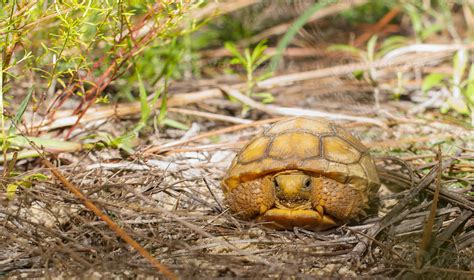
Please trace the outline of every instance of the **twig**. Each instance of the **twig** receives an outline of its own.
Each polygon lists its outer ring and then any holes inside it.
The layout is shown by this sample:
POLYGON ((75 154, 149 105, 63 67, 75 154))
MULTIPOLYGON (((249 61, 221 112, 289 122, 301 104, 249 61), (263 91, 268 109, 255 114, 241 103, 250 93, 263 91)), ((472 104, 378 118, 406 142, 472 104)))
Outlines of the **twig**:
POLYGON ((221 86, 222 90, 231 96, 237 99, 241 102, 255 109, 260 110, 269 114, 277 115, 292 116, 307 116, 327 118, 337 120, 348 120, 366 123, 370 123, 382 127, 387 127, 383 122, 372 118, 360 117, 348 115, 338 114, 306 109, 286 107, 282 107, 273 105, 265 105, 254 100, 249 97, 244 95, 236 89, 229 87, 225 86, 221 86))
POLYGON ((354 46, 359 46, 361 45, 369 39, 372 35, 377 33, 381 31, 400 11, 400 7, 394 7, 383 17, 377 22, 372 30, 366 32, 354 41, 354 46))
MULTIPOLYGON (((90 108, 87 112, 81 119, 79 123, 83 123, 115 116, 120 117, 139 113, 141 110, 140 102, 132 102, 134 103, 121 104, 114 106, 106 106, 94 108, 90 108)), ((223 93, 218 89, 212 89, 183 94, 176 94, 167 101, 167 107, 176 107, 198 102, 211 98, 221 97, 223 93)), ((72 111, 63 111, 56 114, 62 117, 50 121, 47 125, 36 124, 32 127, 41 131, 45 131, 70 126, 76 123, 79 117, 72 111)), ((159 108, 161 102, 157 102, 156 108, 159 108)))
MULTIPOLYGON (((474 43, 470 45, 457 45, 449 47, 435 48, 433 52, 423 55, 420 54, 415 57, 409 57, 409 56, 390 59, 383 58, 382 60, 378 60, 371 63, 356 63, 337 66, 297 73, 273 77, 259 82, 257 83, 258 87, 265 88, 271 88, 277 86, 282 86, 292 84, 295 82, 326 77, 344 75, 353 73, 355 71, 366 71, 370 69, 374 69, 392 67, 409 67, 431 63, 435 60, 444 58, 450 55, 450 53, 460 49, 470 49, 474 47, 474 43)), ((428 50, 425 52, 429 52, 432 50, 428 50)))
POLYGON ((235 117, 218 114, 211 113, 192 110, 179 108, 168 108, 168 112, 173 112, 181 114, 191 115, 201 117, 228 122, 232 123, 243 124, 247 124, 253 122, 250 120, 235 117))
POLYGON ((179 140, 158 146, 152 147, 144 151, 143 156, 147 156, 157 152, 161 152, 167 149, 172 147, 181 145, 198 140, 207 138, 213 136, 231 132, 244 129, 251 127, 254 127, 275 122, 285 118, 279 117, 277 118, 273 118, 259 121, 255 121, 251 123, 247 124, 242 124, 224 128, 213 131, 207 132, 187 139, 179 140))

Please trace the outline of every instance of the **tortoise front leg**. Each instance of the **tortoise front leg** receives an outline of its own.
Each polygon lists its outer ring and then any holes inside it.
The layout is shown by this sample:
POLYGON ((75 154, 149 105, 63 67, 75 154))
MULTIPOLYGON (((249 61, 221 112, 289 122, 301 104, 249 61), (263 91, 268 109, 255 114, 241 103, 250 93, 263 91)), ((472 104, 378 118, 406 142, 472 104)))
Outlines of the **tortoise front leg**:
POLYGON ((273 206, 275 199, 275 191, 271 181, 271 176, 268 176, 256 179, 246 182, 240 183, 238 186, 227 193, 226 198, 228 204, 231 210, 239 217, 243 219, 251 219, 264 213, 273 206))
POLYGON ((368 197, 366 193, 356 189, 349 184, 343 184, 334 180, 324 177, 317 177, 313 179, 312 200, 312 206, 316 209, 323 210, 325 214, 327 214, 343 222, 347 221, 362 213, 364 208, 367 208, 368 197))

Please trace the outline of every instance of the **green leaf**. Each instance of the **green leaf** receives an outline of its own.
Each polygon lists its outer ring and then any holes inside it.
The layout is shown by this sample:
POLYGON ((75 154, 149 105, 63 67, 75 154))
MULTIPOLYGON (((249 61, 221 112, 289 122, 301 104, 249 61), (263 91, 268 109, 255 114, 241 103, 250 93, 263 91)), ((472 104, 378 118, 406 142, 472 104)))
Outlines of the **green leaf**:
POLYGON ((7 185, 6 194, 7 199, 12 200, 13 200, 16 194, 16 191, 19 186, 16 184, 12 183, 7 185))
POLYGON ((239 63, 243 63, 245 60, 243 56, 241 54, 237 49, 235 45, 236 44, 234 44, 230 42, 225 42, 224 47, 236 58, 241 62, 239 63))
POLYGON ((406 9, 409 16, 410 17, 413 29, 417 35, 420 35, 422 31, 423 27, 421 15, 421 12, 413 5, 408 3, 404 5, 405 10, 406 9))
POLYGON ((10 127, 8 131, 9 136, 10 135, 15 133, 16 129, 16 128, 21 120, 22 117, 31 99, 32 94, 34 90, 34 86, 32 86, 29 90, 28 94, 25 97, 20 104, 14 117, 12 121, 13 121, 13 123, 10 127))
POLYGON ((456 111, 461 114, 468 115, 469 115, 469 110, 467 105, 461 98, 457 98, 449 97, 447 101, 447 102, 449 106, 450 107, 456 111))
POLYGON ((235 57, 231 59, 229 63, 233 65, 243 64, 242 63, 242 62, 240 58, 237 58, 235 57))
POLYGON ((254 49, 251 56, 251 60, 255 62, 256 61, 263 55, 263 53, 267 48, 266 44, 267 40, 261 40, 254 49))
POLYGON ((269 78, 274 74, 271 72, 268 72, 264 73, 256 78, 256 81, 261 81, 269 78))
POLYGON ((408 44, 408 39, 406 38, 407 37, 395 35, 397 36, 391 36, 388 38, 383 40, 383 41, 378 52, 375 56, 375 58, 380 58, 382 57, 391 51, 404 46, 408 44))
POLYGON ((360 80, 362 80, 364 75, 364 71, 362 70, 355 70, 357 71, 353 71, 352 73, 355 79, 360 80))
POLYGON ((29 175, 25 176, 20 180, 13 183, 7 185, 6 193, 7 199, 11 200, 14 199, 14 198, 16 194, 16 190, 21 186, 27 188, 31 187, 32 186, 32 182, 30 181, 45 181, 49 179, 46 175, 38 173, 36 173, 29 175))
POLYGON ((374 61, 375 59, 375 49, 378 38, 376 35, 373 35, 369 40, 367 44, 367 57, 370 62, 374 61))
POLYGON ((446 75, 441 73, 432 73, 428 75, 423 79, 422 87, 422 91, 425 93, 434 87, 442 85, 442 81, 446 78, 446 75))
POLYGON ((160 111, 158 116, 157 119, 158 124, 162 124, 166 117, 167 113, 167 93, 165 89, 163 92, 162 102, 161 100, 161 102, 160 111))
POLYGON ((24 180, 32 180, 45 181, 49 179, 49 177, 43 174, 39 173, 33 173, 35 174, 28 175, 24 177, 24 180))
POLYGON ((182 123, 171 119, 166 118, 165 120, 164 118, 163 124, 177 129, 184 130, 188 130, 189 128, 189 127, 182 123))
POLYGON ((262 93, 254 93, 252 96, 260 98, 262 103, 268 104, 273 102, 275 98, 274 97, 271 93, 264 92, 262 93))
POLYGON ((254 62, 254 68, 258 67, 259 66, 263 63, 270 59, 272 57, 269 55, 263 55, 258 59, 256 59, 258 60, 254 62))
POLYGON ((18 135, 14 135, 9 137, 9 142, 16 146, 26 148, 30 147, 30 140, 38 146, 44 148, 48 151, 55 152, 74 152, 78 151, 82 149, 82 145, 81 143, 65 141, 51 139, 47 138, 37 137, 26 137, 18 135))
POLYGON ((428 38, 433 34, 443 29, 444 27, 444 26, 438 23, 436 24, 431 24, 426 28, 422 29, 422 31, 420 34, 422 40, 424 40, 428 38))
POLYGON ((464 74, 465 70, 467 66, 467 61, 468 55, 466 50, 462 50, 457 51, 453 58, 453 81, 456 86, 458 86, 459 85, 464 74))
POLYGON ((466 88, 464 92, 464 94, 469 104, 474 104, 474 64, 471 64, 471 65, 468 77, 466 88))
POLYGON ((358 56, 362 56, 360 55, 364 52, 363 51, 353 46, 344 44, 334 44, 327 48, 327 51, 337 51, 349 53, 358 56))

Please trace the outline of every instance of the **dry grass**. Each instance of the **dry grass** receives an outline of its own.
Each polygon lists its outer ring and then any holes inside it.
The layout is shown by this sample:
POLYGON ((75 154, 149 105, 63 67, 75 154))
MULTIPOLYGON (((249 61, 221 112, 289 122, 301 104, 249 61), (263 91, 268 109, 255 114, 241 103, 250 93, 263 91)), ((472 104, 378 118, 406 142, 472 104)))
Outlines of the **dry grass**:
MULTIPOLYGON (((429 262, 419 270, 415 268, 415 260, 431 201, 429 193, 423 191, 410 197, 411 190, 392 192, 384 186, 371 212, 363 219, 333 230, 320 233, 297 229, 293 231, 274 231, 254 223, 237 220, 227 211, 219 185, 221 177, 238 146, 231 150, 224 148, 204 151, 184 152, 170 150, 165 154, 147 158, 121 159, 120 155, 102 151, 75 154, 61 159, 61 172, 139 243, 182 278, 263 277, 284 278, 288 277, 307 278, 318 276, 364 276, 404 277, 418 275, 429 278, 441 274, 463 278, 471 277, 472 233, 472 202, 441 200, 434 223, 433 240, 429 262), (377 235, 370 236, 372 230, 389 212, 391 216, 390 223, 383 226, 377 235), (362 252, 353 251, 366 238, 373 242, 362 252), (406 203, 393 212, 393 203, 397 198, 406 203), (173 216, 163 214, 160 208, 168 210, 173 216)), ((132 277, 148 275, 158 275, 151 265, 117 237, 100 219, 85 208, 80 201, 67 191, 55 179, 20 191, 13 201, 4 200, 0 213, 3 221, 0 228, 2 233, 1 272, 11 277, 98 275, 105 277, 132 277)), ((425 156, 434 164, 429 164, 420 157, 406 157, 412 172, 397 170, 401 163, 392 162, 383 164, 388 174, 412 174, 416 183, 420 171, 431 168, 436 169, 437 163, 431 161, 432 154, 425 156)), ((353 131, 367 141, 376 143, 385 137, 379 127, 359 127, 353 131), (371 141, 372 134, 382 135, 371 141)), ((252 128, 221 135, 224 140, 248 139, 257 129, 252 128)), ((444 170, 444 183, 456 176, 458 168, 464 168, 460 161, 453 161, 444 170)), ((390 134, 403 135, 408 128, 419 130, 418 124, 404 124, 393 127, 390 134)), ((415 141, 408 144, 401 142, 401 148, 411 147, 420 151, 426 143, 415 141)), ((461 150, 454 159, 472 159, 472 151, 461 150)), ((29 172, 45 172, 39 167, 31 166, 29 172)), ((449 126, 438 129, 439 133, 453 128, 449 126)), ((459 179, 472 182, 472 178, 459 179)), ((397 138, 389 138, 396 143, 397 138)))

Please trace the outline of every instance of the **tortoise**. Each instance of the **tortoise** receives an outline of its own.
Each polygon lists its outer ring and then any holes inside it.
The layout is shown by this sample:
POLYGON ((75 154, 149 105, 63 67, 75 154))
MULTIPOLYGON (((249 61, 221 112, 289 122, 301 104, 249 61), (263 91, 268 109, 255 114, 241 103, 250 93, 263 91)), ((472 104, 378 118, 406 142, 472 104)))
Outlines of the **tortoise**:
POLYGON ((347 222, 363 213, 371 198, 378 190, 380 183, 373 160, 368 150, 357 138, 341 127, 325 119, 304 117, 296 117, 276 123, 264 130, 248 142, 233 160, 221 183, 225 198, 231 210, 241 219, 262 221, 269 226, 278 229, 288 229, 299 227, 314 230, 324 230, 347 222))

